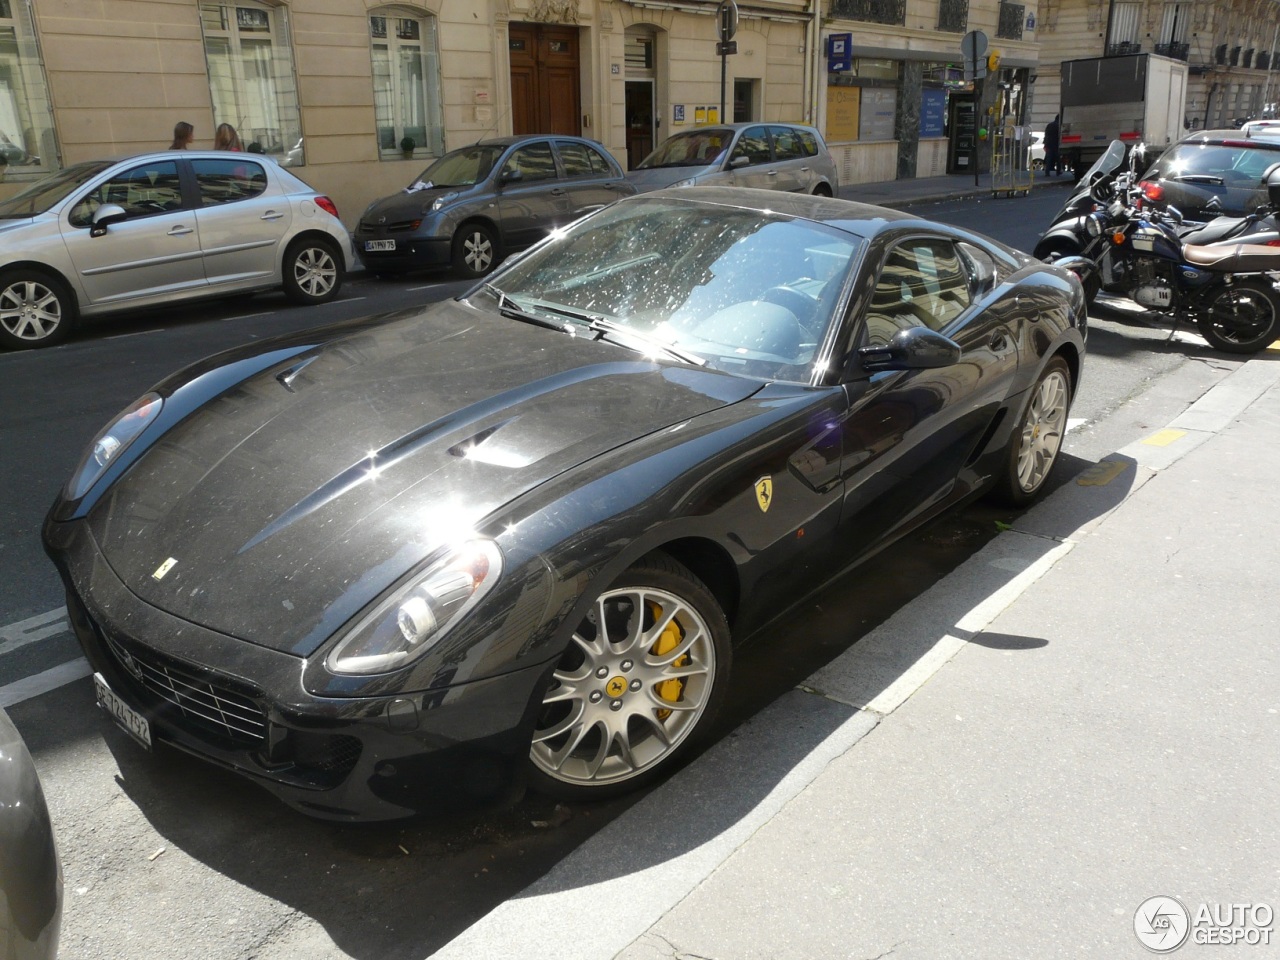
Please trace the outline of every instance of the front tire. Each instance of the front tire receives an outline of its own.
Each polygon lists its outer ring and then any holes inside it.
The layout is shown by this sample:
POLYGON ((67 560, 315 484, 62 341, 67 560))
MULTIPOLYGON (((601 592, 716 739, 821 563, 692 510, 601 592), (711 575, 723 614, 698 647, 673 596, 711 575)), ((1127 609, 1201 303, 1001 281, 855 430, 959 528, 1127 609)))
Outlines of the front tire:
POLYGON ((1197 323, 1199 331, 1213 349, 1234 354, 1253 354, 1264 349, 1280 337, 1280 297, 1269 284, 1253 279, 1237 281, 1208 296, 1200 311, 1197 323))
POLYGON ((287 248, 282 264, 283 286, 286 297, 293 303, 304 305, 316 305, 328 302, 337 296, 343 282, 343 270, 340 253, 335 244, 322 238, 303 237, 296 240, 287 248))
POLYGON ((52 346, 65 341, 72 333, 77 317, 77 307, 74 296, 65 283, 55 276, 35 269, 15 268, 0 272, 0 345, 10 349, 31 349, 52 346))
POLYGON ((607 798, 633 790, 668 772, 706 737, 724 697, 731 666, 730 632, 724 614, 707 587, 682 565, 665 555, 653 554, 639 562, 600 594, 576 630, 545 691, 530 750, 530 783, 541 792, 572 800, 607 798))
POLYGON ((995 497, 1010 505, 1025 506, 1041 494, 1052 471, 1057 462, 1065 432, 1072 391, 1070 368, 1060 356, 1049 361, 1030 393, 1030 397, 1017 427, 1011 436, 1003 458, 1004 463, 995 490, 995 497))
POLYGON ((452 244, 452 261, 454 269, 460 276, 471 280, 478 279, 488 274, 500 260, 499 245, 493 228, 483 223, 474 222, 463 225, 454 236, 452 244))

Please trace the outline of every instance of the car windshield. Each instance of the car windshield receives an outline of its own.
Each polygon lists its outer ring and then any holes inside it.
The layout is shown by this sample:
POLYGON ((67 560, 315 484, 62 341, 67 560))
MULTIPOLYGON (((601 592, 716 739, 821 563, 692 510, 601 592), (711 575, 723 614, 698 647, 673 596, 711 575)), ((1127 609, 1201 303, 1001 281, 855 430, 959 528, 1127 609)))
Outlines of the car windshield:
POLYGON ((492 285, 525 310, 544 313, 587 337, 600 330, 627 332, 702 359, 708 367, 760 378, 808 382, 845 281, 864 240, 832 227, 780 214, 691 201, 657 199, 619 202, 573 226, 496 275, 492 285))
POLYGON ((728 128, 702 128, 670 137, 638 165, 637 169, 692 166, 697 167, 710 165, 718 161, 733 140, 733 130, 728 128))
POLYGON ((498 145, 475 145, 448 153, 427 168, 418 178, 418 182, 435 187, 452 187, 471 186, 485 179, 492 170, 495 164, 506 148, 498 145))
POLYGON ((1280 151, 1233 145, 1183 143, 1165 152, 1144 176, 1148 179, 1196 180, 1204 178, 1228 182, 1244 180, 1258 181, 1269 166, 1280 160, 1280 151))
POLYGON ((14 196, 0 202, 0 219, 18 219, 38 215, 48 210, 112 164, 106 161, 96 161, 77 164, 50 175, 32 184, 14 196))

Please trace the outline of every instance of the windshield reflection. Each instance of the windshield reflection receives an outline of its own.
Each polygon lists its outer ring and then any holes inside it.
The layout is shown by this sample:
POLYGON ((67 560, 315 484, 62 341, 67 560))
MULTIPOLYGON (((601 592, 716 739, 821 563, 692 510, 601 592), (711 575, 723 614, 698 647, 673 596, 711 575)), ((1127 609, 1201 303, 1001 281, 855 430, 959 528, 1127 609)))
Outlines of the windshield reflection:
POLYGON ((112 164, 104 160, 77 164, 52 174, 32 184, 16 195, 0 203, 0 219, 13 219, 34 216, 44 212, 54 206, 71 193, 112 164))
POLYGON ((666 199, 621 202, 567 230, 563 236, 530 252, 494 280, 506 294, 532 310, 543 309, 561 319, 576 312, 583 336, 594 330, 589 318, 601 318, 705 360, 708 367, 764 378, 807 381, 861 239, 825 225, 776 214, 717 205, 666 199))

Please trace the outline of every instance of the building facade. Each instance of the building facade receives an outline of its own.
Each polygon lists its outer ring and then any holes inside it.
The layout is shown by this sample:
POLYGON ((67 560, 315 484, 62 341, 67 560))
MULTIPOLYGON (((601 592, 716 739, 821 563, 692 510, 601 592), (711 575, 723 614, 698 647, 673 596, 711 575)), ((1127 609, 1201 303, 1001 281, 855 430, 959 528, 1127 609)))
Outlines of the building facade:
POLYGON ((1240 119, 1275 114, 1276 88, 1275 61, 1280 30, 1280 5, 1274 0, 1045 0, 1039 39, 1043 64, 1034 123, 1041 128, 1058 110, 1059 64, 1065 60, 1129 53, 1151 53, 1188 62, 1188 76, 1185 129, 1230 127, 1240 119))

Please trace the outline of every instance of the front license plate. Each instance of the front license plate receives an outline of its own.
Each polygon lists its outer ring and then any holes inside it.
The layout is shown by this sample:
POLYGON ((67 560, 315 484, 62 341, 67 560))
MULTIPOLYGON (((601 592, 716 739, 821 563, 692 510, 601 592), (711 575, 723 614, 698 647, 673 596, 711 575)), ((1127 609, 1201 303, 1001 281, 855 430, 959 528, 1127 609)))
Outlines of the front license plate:
POLYGON ((113 692, 104 678, 100 673, 94 673, 95 691, 98 705, 110 713, 120 727, 147 749, 152 749, 151 731, 148 719, 128 705, 113 692))
POLYGON ((396 247, 396 240, 391 239, 385 240, 375 240, 365 241, 363 249, 367 252, 390 251, 395 251, 396 247))

